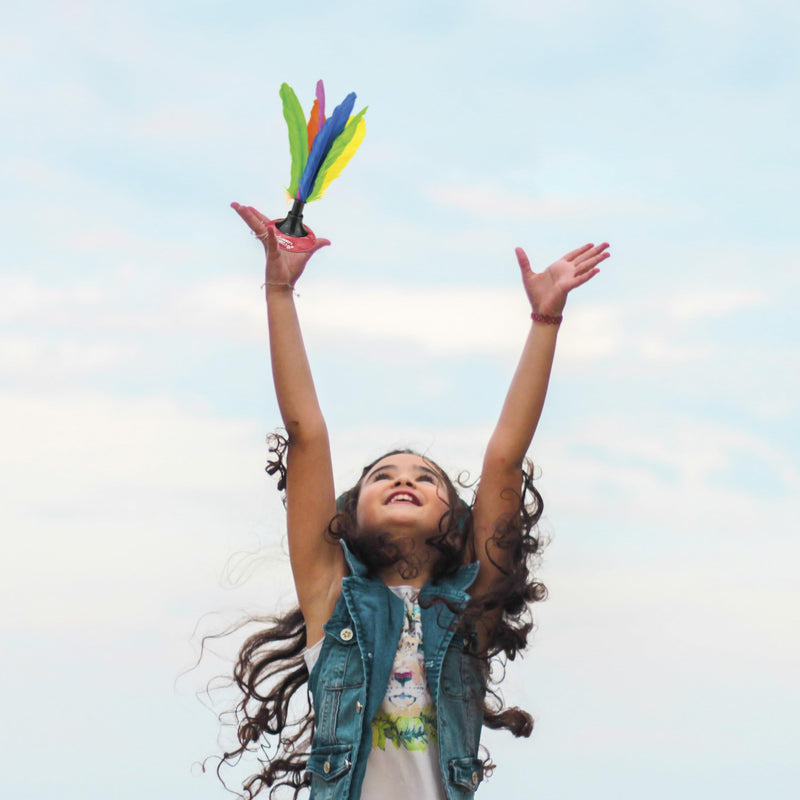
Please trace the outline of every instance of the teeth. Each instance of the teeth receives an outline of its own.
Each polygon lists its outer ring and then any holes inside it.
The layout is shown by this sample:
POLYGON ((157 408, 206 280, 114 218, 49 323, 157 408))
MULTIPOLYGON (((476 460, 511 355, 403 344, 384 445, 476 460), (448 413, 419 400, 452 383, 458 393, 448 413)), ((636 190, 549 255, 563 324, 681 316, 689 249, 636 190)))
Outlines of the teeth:
POLYGON ((393 496, 390 501, 390 503, 405 501, 406 502, 415 502, 414 497, 410 495, 405 493, 401 493, 393 496))

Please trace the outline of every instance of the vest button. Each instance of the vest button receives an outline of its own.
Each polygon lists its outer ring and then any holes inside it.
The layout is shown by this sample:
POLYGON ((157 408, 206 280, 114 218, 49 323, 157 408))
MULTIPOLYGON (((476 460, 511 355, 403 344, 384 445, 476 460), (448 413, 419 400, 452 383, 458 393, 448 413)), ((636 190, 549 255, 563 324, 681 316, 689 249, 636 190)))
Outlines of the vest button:
POLYGON ((472 784, 476 786, 478 785, 479 779, 477 772, 473 772, 471 777, 472 781, 472 784))
POLYGON ((323 765, 323 770, 327 775, 330 771, 331 767, 330 761, 325 761, 323 765))
POLYGON ((356 704, 356 709, 358 713, 361 713, 363 709, 363 707, 360 701, 357 701, 356 704))
POLYGON ((350 641, 353 637, 353 632, 351 628, 348 627, 341 630, 340 634, 340 638, 344 641, 350 641))

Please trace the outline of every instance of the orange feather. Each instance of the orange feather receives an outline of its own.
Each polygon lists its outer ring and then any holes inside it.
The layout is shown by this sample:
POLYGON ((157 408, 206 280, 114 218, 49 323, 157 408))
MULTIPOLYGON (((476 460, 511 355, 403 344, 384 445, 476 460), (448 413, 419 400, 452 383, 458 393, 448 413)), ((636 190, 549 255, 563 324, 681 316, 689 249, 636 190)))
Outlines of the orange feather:
POLYGON ((314 139, 319 129, 319 101, 315 98, 307 126, 308 138, 308 147, 310 152, 314 139))

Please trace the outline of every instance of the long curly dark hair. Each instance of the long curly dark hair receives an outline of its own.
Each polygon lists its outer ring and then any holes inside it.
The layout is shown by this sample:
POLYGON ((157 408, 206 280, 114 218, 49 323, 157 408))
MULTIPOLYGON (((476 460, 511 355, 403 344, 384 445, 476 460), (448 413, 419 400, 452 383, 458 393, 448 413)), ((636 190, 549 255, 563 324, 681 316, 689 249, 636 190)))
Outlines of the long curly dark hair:
MULTIPOLYGON (((242 696, 234 711, 238 746, 222 755, 216 772, 221 776, 222 767, 236 764, 248 753, 254 753, 261 769, 243 782, 241 797, 250 800, 266 788, 271 800, 281 786, 293 790, 295 797, 312 782, 305 772, 314 729, 313 711, 307 684, 309 675, 303 655, 306 645, 306 626, 298 606, 283 615, 250 620, 267 626, 247 639, 239 651, 232 677, 242 696)), ((532 483, 532 465, 527 461, 516 513, 498 521, 491 540, 493 552, 503 552, 502 565, 492 558, 502 576, 489 594, 472 598, 465 609, 459 609, 459 624, 468 627, 487 614, 496 618, 480 654, 486 676, 490 675, 490 662, 512 660, 524 649, 533 626, 529 603, 546 599, 546 587, 531 574, 541 547, 536 526, 543 509, 542 497, 532 483)), ((344 540, 353 554, 372 572, 401 561, 400 573, 409 578, 417 572, 414 556, 397 543, 374 533, 367 539, 360 534, 356 521, 356 509, 363 479, 377 462, 388 456, 401 453, 421 455, 411 450, 392 450, 365 466, 357 483, 337 499, 337 513, 330 522, 326 534, 335 540, 344 540)), ((438 531, 426 541, 438 552, 431 575, 432 583, 455 573, 466 561, 476 561, 471 506, 462 500, 455 484, 439 466, 422 455, 441 476, 447 491, 448 510, 441 518, 438 531)), ((506 707, 495 682, 490 680, 483 712, 486 727, 508 730, 516 736, 529 737, 534 723, 529 713, 517 707, 506 707)), ((287 438, 275 433, 268 438, 269 456, 266 472, 278 476, 278 490, 285 490, 287 438)), ((457 484, 464 489, 468 485, 458 479, 457 484)))

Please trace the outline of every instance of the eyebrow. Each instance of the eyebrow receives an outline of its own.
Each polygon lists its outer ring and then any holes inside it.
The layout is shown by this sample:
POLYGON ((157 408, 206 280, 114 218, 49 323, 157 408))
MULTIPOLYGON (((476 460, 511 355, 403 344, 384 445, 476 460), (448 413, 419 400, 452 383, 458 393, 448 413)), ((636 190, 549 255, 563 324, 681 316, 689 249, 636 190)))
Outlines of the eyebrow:
MULTIPOLYGON (((396 469, 398 468, 396 464, 384 464, 374 468, 367 476, 367 481, 377 472, 388 469, 396 469)), ((435 470, 420 464, 418 469, 431 474, 437 478, 440 482, 442 479, 441 475, 435 470)))

